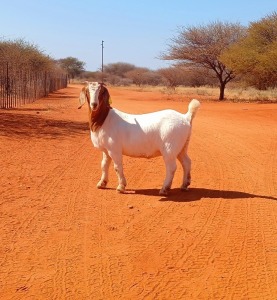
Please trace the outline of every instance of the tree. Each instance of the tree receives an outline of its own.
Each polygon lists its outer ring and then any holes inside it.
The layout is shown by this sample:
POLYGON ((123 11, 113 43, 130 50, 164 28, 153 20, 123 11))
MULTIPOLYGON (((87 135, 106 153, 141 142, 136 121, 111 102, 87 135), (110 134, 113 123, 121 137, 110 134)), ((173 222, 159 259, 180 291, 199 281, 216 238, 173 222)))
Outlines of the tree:
POLYGON ((34 44, 28 42, 23 39, 17 39, 13 41, 9 40, 0 41, 0 63, 8 63, 10 69, 14 68, 18 70, 22 70, 27 69, 33 72, 42 71, 49 71, 55 69, 55 64, 53 59, 46 55, 34 44))
POLYGON ((174 89, 179 85, 183 84, 183 79, 185 75, 184 73, 184 69, 183 68, 171 67, 170 68, 166 68, 160 69, 158 71, 160 75, 164 77, 167 83, 167 86, 173 89, 174 89))
POLYGON ((174 89, 178 86, 182 85, 185 86, 190 86, 194 87, 206 85, 210 85, 214 86, 215 84, 216 79, 211 76, 211 71, 206 69, 197 67, 198 68, 189 67, 191 68, 179 66, 177 67, 172 67, 161 69, 158 70, 159 74, 163 77, 166 82, 167 86, 174 89))
POLYGON ((136 67, 134 67, 136 68, 125 73, 125 77, 131 79, 133 83, 139 86, 145 83, 144 76, 144 74, 149 72, 150 70, 146 68, 136 67))
POLYGON ((61 68, 65 70, 68 74, 69 79, 73 79, 77 76, 81 74, 81 73, 86 70, 84 69, 85 63, 81 61, 80 62, 77 58, 71 57, 66 57, 68 58, 60 59, 59 58, 58 63, 61 67, 61 68))
POLYGON ((224 100, 224 95, 225 87, 228 82, 232 80, 235 76, 232 70, 227 68, 225 64, 219 59, 223 51, 245 36, 246 28, 237 23, 234 24, 226 22, 227 23, 219 22, 213 22, 205 26, 194 26, 181 28, 178 36, 171 39, 172 44, 170 44, 167 52, 161 56, 162 59, 167 60, 175 60, 179 64, 189 66, 199 67, 212 70, 219 82, 220 91, 219 100, 224 100))
POLYGON ((111 75, 116 75, 122 77, 124 77, 124 74, 135 69, 136 68, 134 65, 127 63, 121 62, 117 62, 119 63, 113 63, 105 65, 104 66, 104 70, 105 72, 110 74, 111 75))
POLYGON ((233 45, 222 54, 221 57, 222 61, 229 67, 233 69, 235 73, 241 75, 247 83, 256 87, 259 89, 265 89, 269 87, 277 87, 277 11, 266 17, 257 22, 250 23, 246 37, 236 44, 233 45))

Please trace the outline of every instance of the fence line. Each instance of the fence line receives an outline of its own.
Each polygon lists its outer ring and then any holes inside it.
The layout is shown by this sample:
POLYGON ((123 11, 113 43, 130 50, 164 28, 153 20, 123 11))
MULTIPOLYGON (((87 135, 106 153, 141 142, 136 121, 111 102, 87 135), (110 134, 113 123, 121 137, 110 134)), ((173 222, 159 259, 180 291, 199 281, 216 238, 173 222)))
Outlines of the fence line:
POLYGON ((59 89, 67 87, 67 75, 59 72, 34 72, 27 70, 21 70, 17 68, 10 66, 8 62, 0 65, 0 108, 12 108, 20 106, 29 103, 34 102, 35 100, 46 96, 50 93, 59 89))

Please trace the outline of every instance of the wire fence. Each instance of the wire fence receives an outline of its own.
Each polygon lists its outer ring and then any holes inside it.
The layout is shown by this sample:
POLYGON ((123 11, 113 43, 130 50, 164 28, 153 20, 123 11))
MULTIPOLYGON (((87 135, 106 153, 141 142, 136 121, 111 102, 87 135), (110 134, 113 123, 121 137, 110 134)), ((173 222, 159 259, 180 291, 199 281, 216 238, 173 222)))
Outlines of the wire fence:
POLYGON ((27 70, 21 70, 15 67, 11 67, 9 63, 2 63, 0 66, 0 108, 11 108, 18 107, 25 104, 33 102, 37 99, 47 96, 51 92, 67 87, 67 74, 59 72, 35 72, 27 70))

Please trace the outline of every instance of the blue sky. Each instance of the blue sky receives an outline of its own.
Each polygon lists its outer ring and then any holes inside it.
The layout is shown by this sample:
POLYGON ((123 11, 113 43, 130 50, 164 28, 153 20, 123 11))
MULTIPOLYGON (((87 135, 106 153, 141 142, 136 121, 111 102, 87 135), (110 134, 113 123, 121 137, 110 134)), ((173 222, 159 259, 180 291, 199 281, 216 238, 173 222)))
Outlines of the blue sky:
POLYGON ((257 21, 277 10, 277 2, 273 0, 234 0, 230 1, 214 0, 166 0, 139 0, 135 1, 129 0, 71 0, 49 0, 45 1, 31 0, 0 0, 0 38, 11 39, 23 38, 27 41, 35 44, 48 55, 56 59, 72 56, 86 63, 86 70, 95 71, 101 67, 101 43, 104 39, 104 64, 123 62, 134 64, 138 67, 146 67, 154 70, 160 68, 169 66, 168 62, 158 59, 159 55, 166 50, 171 38, 177 35, 178 27, 204 25, 214 21, 221 21, 238 22, 245 26, 253 21, 257 21))

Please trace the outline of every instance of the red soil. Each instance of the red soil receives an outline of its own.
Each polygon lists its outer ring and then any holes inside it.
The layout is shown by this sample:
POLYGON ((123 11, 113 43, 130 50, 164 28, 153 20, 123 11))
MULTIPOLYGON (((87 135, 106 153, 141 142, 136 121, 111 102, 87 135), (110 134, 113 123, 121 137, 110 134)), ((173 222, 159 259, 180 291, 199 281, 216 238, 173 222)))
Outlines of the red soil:
MULTIPOLYGON (((0 205, 0 299, 67 299, 277 299, 277 105, 271 104, 228 103, 208 102, 202 99, 202 105, 195 118, 189 152, 192 162, 192 184, 189 192, 179 192, 182 176, 181 167, 178 163, 170 197, 161 198, 158 193, 163 181, 165 172, 162 158, 148 160, 124 157, 125 174, 128 184, 126 194, 118 194, 115 190, 117 184, 115 172, 111 167, 109 188, 105 190, 95 189, 100 176, 100 165, 101 153, 92 147, 87 124, 87 108, 77 110, 80 87, 72 85, 34 103, 17 109, 0 111, 1 198, 0 205)), ((151 92, 136 92, 110 87, 113 106, 130 113, 141 113, 170 107, 185 113, 189 99, 151 92)))

